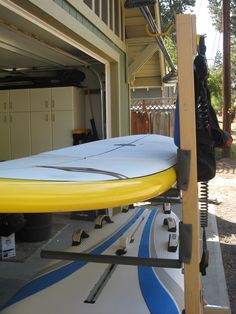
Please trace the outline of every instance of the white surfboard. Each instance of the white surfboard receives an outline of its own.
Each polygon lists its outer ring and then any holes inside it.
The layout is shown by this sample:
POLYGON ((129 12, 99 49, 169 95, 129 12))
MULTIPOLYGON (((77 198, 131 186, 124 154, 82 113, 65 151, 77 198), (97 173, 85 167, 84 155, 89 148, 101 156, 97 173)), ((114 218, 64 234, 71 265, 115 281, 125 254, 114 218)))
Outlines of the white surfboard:
MULTIPOLYGON (((39 314, 43 313, 62 314, 92 314, 129 313, 146 314, 151 313, 174 314, 181 313, 184 307, 183 276, 180 269, 156 268, 144 266, 135 266, 88 263, 80 261, 61 264, 56 263, 19 291, 6 305, 1 314, 21 314, 30 313, 39 314)), ((173 217, 178 224, 178 218, 172 213, 166 216, 161 209, 153 208, 135 208, 132 215, 128 213, 123 213, 113 216, 115 223, 106 225, 101 229, 93 230, 90 234, 90 238, 84 240, 80 246, 70 248, 69 251, 80 252, 85 250, 95 254, 104 254, 115 255, 118 249, 122 249, 125 242, 126 256, 137 256, 147 258, 151 257, 178 259, 178 248, 175 253, 167 251, 169 233, 163 224, 163 220, 167 217, 173 217), (93 242, 99 239, 95 247, 93 242), (132 238, 132 241, 125 241, 132 238)))
POLYGON ((48 212, 71 211, 88 210, 127 205, 135 202, 142 201, 160 194, 171 188, 176 180, 175 166, 176 162, 176 148, 172 138, 158 135, 135 135, 102 140, 53 151, 15 160, 0 162, 0 212, 48 212))

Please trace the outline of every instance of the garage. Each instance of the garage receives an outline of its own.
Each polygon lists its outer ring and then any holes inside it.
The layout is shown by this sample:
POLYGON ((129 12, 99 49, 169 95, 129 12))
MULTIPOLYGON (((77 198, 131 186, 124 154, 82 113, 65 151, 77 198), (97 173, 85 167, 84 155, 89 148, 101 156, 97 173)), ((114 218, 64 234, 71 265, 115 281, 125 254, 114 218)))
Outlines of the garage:
MULTIPOLYGON (((115 122, 112 132, 111 119, 106 116, 112 117, 112 110, 117 112, 114 101, 111 107, 110 100, 113 88, 110 84, 111 75, 114 83, 114 76, 119 75, 116 63, 111 63, 113 54, 117 57, 117 52, 111 53, 108 48, 109 58, 90 47, 94 38, 89 39, 90 43, 75 38, 75 33, 70 31, 68 36, 68 26, 58 24, 58 19, 65 15, 69 23, 73 23, 71 16, 75 10, 70 12, 70 19, 68 13, 54 2, 47 6, 48 13, 43 12, 43 3, 41 8, 35 3, 38 1, 23 1, 20 6, 14 1, 1 1, 0 20, 0 106, 0 143, 1 149, 0 160, 5 160, 23 157, 58 148, 69 146, 73 144, 73 129, 78 131, 77 139, 80 140, 80 135, 93 139, 100 139, 119 132, 119 122, 115 122), (54 20, 49 16, 50 10, 54 12, 54 20)), ((107 48, 105 43, 103 49, 107 48)))

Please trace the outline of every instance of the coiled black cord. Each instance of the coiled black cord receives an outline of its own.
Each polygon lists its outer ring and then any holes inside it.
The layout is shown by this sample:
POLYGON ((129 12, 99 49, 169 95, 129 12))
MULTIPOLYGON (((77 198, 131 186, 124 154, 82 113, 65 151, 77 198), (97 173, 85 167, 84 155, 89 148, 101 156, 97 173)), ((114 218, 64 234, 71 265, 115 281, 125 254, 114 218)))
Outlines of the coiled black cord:
POLYGON ((200 182, 200 200, 199 198, 200 206, 200 226, 203 227, 203 228, 208 226, 208 206, 209 200, 208 202, 209 190, 208 181, 204 182, 200 182))

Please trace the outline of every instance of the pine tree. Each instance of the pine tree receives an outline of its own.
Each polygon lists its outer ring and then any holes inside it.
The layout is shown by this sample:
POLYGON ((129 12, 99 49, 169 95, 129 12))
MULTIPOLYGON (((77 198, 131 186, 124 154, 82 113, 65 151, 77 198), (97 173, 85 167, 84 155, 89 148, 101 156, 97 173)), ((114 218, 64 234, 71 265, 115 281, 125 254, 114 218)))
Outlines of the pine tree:
MULTIPOLYGON (((236 0, 227 0, 230 1, 230 8, 231 16, 230 14, 231 35, 231 72, 232 92, 233 90, 232 97, 232 103, 236 105, 236 70, 235 66, 236 62, 236 41, 235 37, 236 31, 236 0)), ((218 31, 222 32, 222 0, 208 0, 209 4, 209 8, 211 16, 212 16, 213 24, 216 28, 218 31)), ((218 61, 215 65, 217 68, 217 65, 218 61)))
MULTIPOLYGON (((213 24, 219 32, 222 32, 222 0, 208 0, 210 13, 213 20, 213 24)), ((235 37, 236 31, 236 0, 227 0, 230 1, 230 5, 231 9, 230 8, 231 14, 230 22, 231 24, 231 32, 235 37)))
POLYGON ((185 12, 188 9, 190 9, 195 6, 195 0, 159 0, 160 9, 161 15, 161 20, 162 30, 167 30, 167 29, 171 24, 175 23, 175 18, 176 14, 180 14, 185 12))

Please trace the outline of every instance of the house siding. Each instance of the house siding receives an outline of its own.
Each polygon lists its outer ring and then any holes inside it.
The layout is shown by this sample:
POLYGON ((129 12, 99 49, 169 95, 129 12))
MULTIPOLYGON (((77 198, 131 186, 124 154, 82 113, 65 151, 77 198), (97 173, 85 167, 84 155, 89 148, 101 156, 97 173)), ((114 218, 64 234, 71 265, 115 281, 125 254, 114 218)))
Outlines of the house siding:
POLYGON ((64 0, 52 0, 63 9, 74 18, 84 25, 84 26, 92 32, 98 37, 102 40, 117 52, 119 53, 122 52, 113 42, 112 40, 105 35, 93 24, 78 11, 68 2, 64 0))

